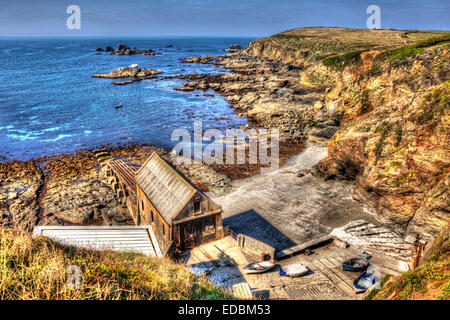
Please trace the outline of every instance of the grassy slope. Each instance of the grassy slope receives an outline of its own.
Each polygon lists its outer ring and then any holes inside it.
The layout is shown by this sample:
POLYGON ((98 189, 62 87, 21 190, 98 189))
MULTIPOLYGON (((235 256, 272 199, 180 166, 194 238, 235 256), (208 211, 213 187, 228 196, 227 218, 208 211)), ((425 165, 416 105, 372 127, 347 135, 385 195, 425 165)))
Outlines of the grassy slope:
POLYGON ((301 28, 289 30, 272 36, 255 40, 255 42, 269 43, 277 47, 305 52, 307 56, 306 60, 311 62, 321 60, 328 57, 349 53, 361 52, 371 49, 375 49, 390 50, 407 45, 414 45, 429 39, 449 35, 450 31, 432 31, 404 30, 378 30, 322 27, 316 27, 312 28, 301 28))
POLYGON ((60 299, 229 299, 233 297, 223 293, 219 288, 214 286, 208 281, 195 276, 180 265, 173 264, 169 259, 156 259, 133 253, 99 252, 77 249, 58 245, 46 238, 33 239, 29 236, 10 229, 0 229, 0 300, 9 299, 43 299, 47 300, 60 299), (69 276, 66 271, 71 264, 80 267, 82 274, 81 290, 72 290, 65 285, 69 276))

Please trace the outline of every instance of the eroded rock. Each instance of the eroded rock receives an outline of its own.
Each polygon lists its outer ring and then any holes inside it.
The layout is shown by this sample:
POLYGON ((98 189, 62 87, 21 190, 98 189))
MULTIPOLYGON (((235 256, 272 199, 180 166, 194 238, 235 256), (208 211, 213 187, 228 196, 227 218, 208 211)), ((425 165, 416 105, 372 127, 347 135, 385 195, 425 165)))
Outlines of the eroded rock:
POLYGON ((92 76, 92 77, 99 78, 121 78, 130 77, 143 78, 163 73, 162 71, 152 69, 140 68, 137 64, 133 64, 127 67, 121 67, 114 70, 107 74, 97 74, 92 76))

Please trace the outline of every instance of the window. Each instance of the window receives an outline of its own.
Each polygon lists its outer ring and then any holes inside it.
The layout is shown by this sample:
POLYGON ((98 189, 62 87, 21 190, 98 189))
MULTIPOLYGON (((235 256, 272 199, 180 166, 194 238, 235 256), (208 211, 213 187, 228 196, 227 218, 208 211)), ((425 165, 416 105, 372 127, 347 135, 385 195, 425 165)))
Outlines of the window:
POLYGON ((197 213, 201 212, 201 208, 200 204, 201 202, 201 198, 200 194, 196 194, 193 198, 194 214, 197 213))
POLYGON ((195 213, 200 211, 200 202, 198 201, 196 201, 198 202, 194 201, 194 211, 195 213))

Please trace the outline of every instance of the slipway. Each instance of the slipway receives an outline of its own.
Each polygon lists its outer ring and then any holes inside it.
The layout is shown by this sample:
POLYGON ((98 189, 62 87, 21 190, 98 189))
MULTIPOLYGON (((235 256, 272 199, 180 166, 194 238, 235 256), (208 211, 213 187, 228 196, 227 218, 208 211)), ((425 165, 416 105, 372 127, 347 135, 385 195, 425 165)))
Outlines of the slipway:
POLYGON ((134 252, 156 257, 161 257, 162 253, 158 244, 152 228, 145 226, 136 226, 128 225, 126 226, 36 226, 33 231, 33 237, 41 236, 45 236, 58 243, 76 247, 101 251, 108 250, 127 252, 134 252))

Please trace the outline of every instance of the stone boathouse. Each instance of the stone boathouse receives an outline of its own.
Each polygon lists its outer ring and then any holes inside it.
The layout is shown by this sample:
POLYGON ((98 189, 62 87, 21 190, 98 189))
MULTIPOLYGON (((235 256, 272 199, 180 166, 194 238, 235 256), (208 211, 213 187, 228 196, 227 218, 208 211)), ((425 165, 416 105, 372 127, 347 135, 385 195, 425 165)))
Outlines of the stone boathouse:
POLYGON ((164 254, 170 254, 176 250, 181 250, 189 249, 207 242, 219 239, 224 236, 222 221, 222 208, 200 191, 186 178, 155 151, 139 169, 123 160, 115 160, 107 162, 106 174, 111 177, 111 182, 118 198, 124 207, 128 209, 136 225, 152 227, 159 246, 164 254))

